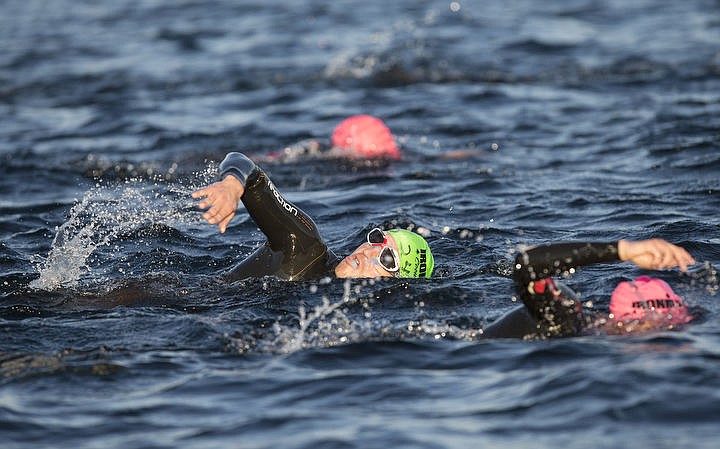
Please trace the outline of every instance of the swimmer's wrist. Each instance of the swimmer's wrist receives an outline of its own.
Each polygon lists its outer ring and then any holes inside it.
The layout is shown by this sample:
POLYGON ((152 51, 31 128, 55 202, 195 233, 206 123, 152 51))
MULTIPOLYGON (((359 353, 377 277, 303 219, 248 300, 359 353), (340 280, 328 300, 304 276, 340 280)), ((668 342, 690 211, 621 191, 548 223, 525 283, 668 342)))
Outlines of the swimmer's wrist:
POLYGON ((238 193, 238 197, 242 197, 244 190, 244 186, 240 179, 236 175, 232 173, 228 173, 223 177, 222 183, 224 184, 234 191, 238 193))
POLYGON ((628 246, 630 242, 622 239, 617 241, 618 258, 622 261, 626 261, 629 259, 627 255, 628 246))

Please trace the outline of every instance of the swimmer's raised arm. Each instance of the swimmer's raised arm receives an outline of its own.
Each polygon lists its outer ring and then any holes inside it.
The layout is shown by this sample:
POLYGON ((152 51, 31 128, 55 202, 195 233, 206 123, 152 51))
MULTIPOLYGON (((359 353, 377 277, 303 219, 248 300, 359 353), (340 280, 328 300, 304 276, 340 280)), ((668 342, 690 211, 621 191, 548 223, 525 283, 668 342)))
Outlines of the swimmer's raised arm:
POLYGON ((239 203, 244 193, 247 180, 250 175, 257 167, 251 160, 241 153, 229 153, 220 166, 222 180, 214 183, 207 187, 193 192, 191 196, 195 198, 205 198, 198 203, 199 209, 207 209, 203 215, 204 219, 213 225, 217 224, 220 232, 224 233, 235 214, 239 203))
POLYGON ((616 261, 628 261, 644 269, 659 269, 677 267, 684 271, 695 262, 693 258, 685 249, 661 239, 652 239, 637 241, 621 240, 617 242, 596 243, 579 242, 550 244, 533 247, 517 255, 514 277, 521 287, 532 281, 560 274, 574 268, 597 263, 608 263, 616 261))
POLYGON ((267 238, 266 242, 236 267, 227 275, 227 279, 238 279, 268 275, 272 275, 291 280, 326 276, 332 272, 337 264, 337 256, 329 250, 313 220, 299 208, 284 198, 262 169, 242 153, 233 152, 228 154, 220 165, 220 174, 221 180, 205 188, 192 193, 193 198, 203 198, 198 205, 201 209, 207 209, 203 216, 210 224, 216 225, 223 234, 235 214, 241 201, 250 217, 267 238))
POLYGON ((618 255, 622 261, 629 261, 641 268, 646 269, 661 269, 679 267, 682 271, 686 271, 688 266, 694 264, 695 262, 691 255, 683 248, 661 239, 649 239, 651 240, 633 241, 620 240, 618 243, 618 255))

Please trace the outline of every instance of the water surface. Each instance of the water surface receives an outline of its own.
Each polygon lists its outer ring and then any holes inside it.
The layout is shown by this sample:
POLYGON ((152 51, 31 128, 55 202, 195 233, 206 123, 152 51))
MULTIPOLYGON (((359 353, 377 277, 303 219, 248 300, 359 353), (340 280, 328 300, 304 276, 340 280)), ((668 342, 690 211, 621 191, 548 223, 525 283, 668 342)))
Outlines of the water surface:
MULTIPOLYGON (((5 448, 238 448, 458 448, 494 446, 525 448, 717 447, 720 414, 720 337, 717 266, 720 262, 720 22, 717 1, 561 2, 332 2, 130 1, 111 3, 8 1, 0 18, 0 266, 0 431, 5 448), (332 248, 342 255, 354 249, 373 226, 425 228, 435 255, 436 273, 432 280, 327 280, 293 283, 268 278, 225 284, 216 276, 252 253, 263 237, 242 211, 224 236, 202 222, 188 194, 216 178, 217 164, 229 150, 262 155, 310 137, 327 138, 339 120, 363 112, 383 118, 401 143, 404 160, 366 166, 334 161, 302 161, 264 167, 287 197, 314 217, 332 248), (510 261, 520 246, 563 240, 609 240, 661 237, 686 247, 699 262, 690 275, 660 273, 689 303, 707 310, 702 320, 681 330, 617 336, 596 335, 551 341, 482 340, 481 328, 514 307, 510 261), (475 153, 463 159, 443 157, 457 151, 475 153)), ((627 264, 583 268, 567 282, 602 311, 616 282, 642 274, 627 264)))

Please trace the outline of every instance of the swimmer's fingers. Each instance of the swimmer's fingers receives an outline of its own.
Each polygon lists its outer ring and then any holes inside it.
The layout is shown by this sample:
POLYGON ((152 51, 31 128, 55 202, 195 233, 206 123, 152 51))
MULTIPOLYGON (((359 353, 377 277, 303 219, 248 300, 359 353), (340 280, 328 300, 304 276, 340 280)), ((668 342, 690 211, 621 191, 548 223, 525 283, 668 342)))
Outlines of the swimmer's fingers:
POLYGON ((218 225, 218 226, 220 233, 225 233, 226 230, 228 225, 231 221, 235 214, 234 215, 234 212, 224 218, 218 225))
POLYGON ((211 224, 217 224, 221 233, 224 232, 228 224, 234 216, 241 197, 244 192, 244 186, 237 179, 232 176, 226 176, 226 178, 207 187, 196 191, 191 194, 193 198, 203 198, 197 205, 199 209, 203 210, 208 209, 203 213, 203 218, 211 224))
POLYGON ((684 253, 685 253, 679 264, 681 269, 683 272, 687 271, 688 267, 688 266, 693 265, 696 263, 695 259, 685 250, 683 249, 684 253))
POLYGON ((231 219, 235 212, 235 206, 230 204, 227 200, 221 199, 217 199, 215 203, 210 205, 210 209, 209 209, 203 214, 203 218, 211 224, 217 224, 225 220, 229 215, 231 219))
POLYGON ((195 191, 191 193, 191 197, 195 199, 203 198, 197 205, 198 208, 203 210, 206 209, 217 201, 214 201, 218 191, 222 188, 218 183, 214 183, 206 187, 195 191))
POLYGON ((220 213, 220 209, 225 207, 224 201, 224 197, 221 193, 223 192, 216 193, 216 190, 208 190, 204 196, 206 197, 197 204, 198 208, 202 210, 208 209, 204 215, 206 219, 219 213, 220 213))
POLYGON ((202 210, 208 209, 212 204, 210 198, 207 198, 197 203, 197 207, 202 210))
POLYGON ((191 193, 191 197, 195 199, 211 197, 212 195, 237 197, 238 201, 242 196, 244 192, 244 186, 238 179, 231 175, 227 175, 223 180, 214 183, 204 188, 199 189, 191 193))
POLYGON ((207 196, 209 188, 204 188, 195 191, 191 193, 191 197, 195 199, 207 196))
POLYGON ((662 269, 678 267, 683 271, 687 271, 687 266, 694 263, 692 256, 683 248, 661 239, 654 239, 649 241, 650 247, 653 254, 653 264, 655 269, 662 269))
POLYGON ((668 268, 672 267, 676 265, 675 260, 675 256, 673 248, 674 246, 663 240, 654 240, 654 242, 657 246, 658 255, 656 257, 656 265, 658 269, 668 268))
POLYGON ((675 245, 661 239, 653 239, 648 242, 649 249, 652 254, 653 260, 652 264, 654 269, 662 269, 675 267, 680 265, 683 260, 682 254, 683 250, 675 245))
POLYGON ((695 263, 695 262, 691 255, 683 248, 665 241, 665 250, 664 257, 662 261, 662 268, 668 268, 678 266, 681 271, 687 271, 687 266, 695 263))

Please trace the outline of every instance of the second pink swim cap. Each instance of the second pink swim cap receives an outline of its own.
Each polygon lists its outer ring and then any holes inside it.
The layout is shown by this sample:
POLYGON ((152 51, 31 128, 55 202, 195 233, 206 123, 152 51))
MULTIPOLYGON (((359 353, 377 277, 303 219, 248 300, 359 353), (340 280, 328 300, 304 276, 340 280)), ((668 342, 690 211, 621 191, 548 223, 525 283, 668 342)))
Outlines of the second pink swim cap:
POLYGON ((347 118, 336 127, 332 135, 332 143, 333 147, 347 151, 347 157, 354 158, 386 158, 395 159, 400 158, 400 154, 390 130, 380 119, 367 115, 358 115, 347 118))
POLYGON ((632 281, 621 282, 615 289, 612 295, 610 303, 610 311, 616 320, 648 319, 667 320, 673 323, 685 323, 691 318, 682 300, 671 288, 667 283, 660 279, 641 276, 632 281))

